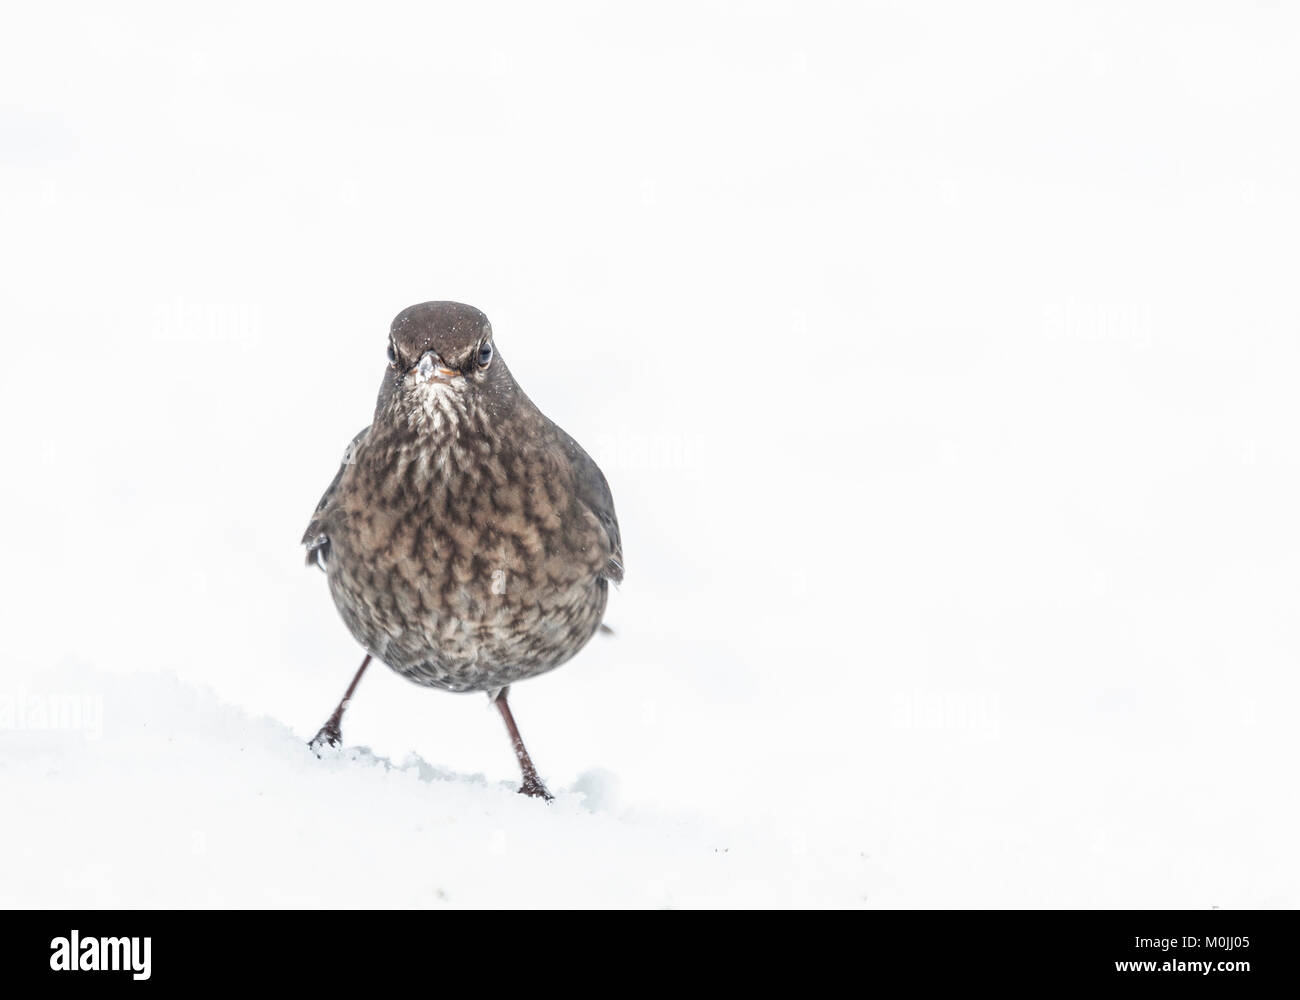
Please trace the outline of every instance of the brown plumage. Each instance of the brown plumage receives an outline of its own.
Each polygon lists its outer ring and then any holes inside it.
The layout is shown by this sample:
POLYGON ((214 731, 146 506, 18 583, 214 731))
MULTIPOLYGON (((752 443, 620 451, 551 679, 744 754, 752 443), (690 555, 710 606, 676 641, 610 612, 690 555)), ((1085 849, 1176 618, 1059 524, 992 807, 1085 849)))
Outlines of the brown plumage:
MULTIPOLYGON (((525 792, 543 794, 515 729, 504 696, 510 684, 557 667, 577 653, 600 627, 610 583, 623 577, 621 538, 608 484, 596 464, 574 440, 542 414, 517 385, 496 348, 487 318, 473 306, 435 301, 405 309, 391 325, 389 357, 372 424, 355 437, 303 536, 309 560, 325 569, 334 601, 348 628, 368 652, 414 682, 453 691, 487 691, 505 716, 525 771, 525 792)), ((337 717, 318 734, 317 741, 338 742, 337 717)))

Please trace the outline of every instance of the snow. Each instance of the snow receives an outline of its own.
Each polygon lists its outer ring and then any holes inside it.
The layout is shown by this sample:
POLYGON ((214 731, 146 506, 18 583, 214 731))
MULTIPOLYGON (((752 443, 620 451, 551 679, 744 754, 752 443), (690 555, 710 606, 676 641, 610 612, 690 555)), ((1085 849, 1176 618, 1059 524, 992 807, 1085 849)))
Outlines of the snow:
POLYGON ((202 22, 168 6, 24 8, 0 42, 0 252, 6 457, 0 739, 5 906, 922 906, 1293 907, 1300 904, 1296 796, 1300 565, 1298 141, 1300 13, 1284 5, 662 5, 642 20, 590 5, 375 6, 343 22, 284 5, 234 4, 202 22), (304 746, 340 698, 361 657, 297 541, 344 448, 372 413, 392 315, 435 297, 469 301, 490 316, 498 349, 530 396, 593 454, 612 482, 628 565, 604 635, 560 671, 515 687, 510 703, 555 804, 523 800, 507 735, 483 697, 431 693, 376 666, 344 718, 345 750, 318 761, 304 746))
POLYGON ((5 906, 93 907, 372 906, 399 907, 803 905, 856 902, 865 888, 861 877, 839 885, 818 882, 821 865, 808 864, 801 880, 775 886, 762 872, 790 868, 791 845, 777 837, 742 834, 696 820, 610 809, 615 779, 597 770, 584 773, 551 805, 520 797, 511 783, 447 771, 412 755, 396 762, 359 746, 315 756, 289 728, 268 718, 255 718, 169 676, 119 678, 68 670, 50 681, 96 708, 84 714, 47 712, 40 695, 26 694, 16 739, 6 739, 2 767, 10 816, 40 817, 41 839, 20 838, 2 896, 5 906), (81 722, 98 713, 111 722, 103 731, 81 722))

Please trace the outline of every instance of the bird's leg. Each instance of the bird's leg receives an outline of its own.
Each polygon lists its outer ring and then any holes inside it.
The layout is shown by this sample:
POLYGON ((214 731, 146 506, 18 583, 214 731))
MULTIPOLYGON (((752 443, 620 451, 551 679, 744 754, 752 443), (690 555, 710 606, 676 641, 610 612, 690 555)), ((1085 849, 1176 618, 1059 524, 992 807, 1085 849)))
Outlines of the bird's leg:
POLYGON ((554 798, 547 790, 542 782, 528 753, 507 702, 508 686, 499 692, 494 701, 504 720, 512 741, 514 752, 519 762, 523 777, 520 793, 532 797, 540 797, 548 801, 554 798))
POLYGON ((309 744, 312 749, 317 751, 324 746, 336 747, 342 744, 341 719, 352 698, 361 678, 371 661, 371 655, 367 654, 339 704, 333 713, 309 744))

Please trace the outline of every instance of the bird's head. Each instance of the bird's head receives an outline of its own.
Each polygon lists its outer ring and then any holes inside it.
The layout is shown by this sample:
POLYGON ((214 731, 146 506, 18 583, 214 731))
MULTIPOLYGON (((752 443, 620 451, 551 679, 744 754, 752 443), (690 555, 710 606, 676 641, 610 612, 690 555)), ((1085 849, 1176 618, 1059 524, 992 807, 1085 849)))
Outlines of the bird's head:
POLYGON ((380 406, 395 404, 409 415, 457 416, 476 408, 490 409, 508 402, 514 391, 513 381, 503 361, 498 357, 490 322, 480 310, 468 305, 445 300, 411 306, 398 314, 391 324, 387 354, 389 366, 381 393, 380 406))

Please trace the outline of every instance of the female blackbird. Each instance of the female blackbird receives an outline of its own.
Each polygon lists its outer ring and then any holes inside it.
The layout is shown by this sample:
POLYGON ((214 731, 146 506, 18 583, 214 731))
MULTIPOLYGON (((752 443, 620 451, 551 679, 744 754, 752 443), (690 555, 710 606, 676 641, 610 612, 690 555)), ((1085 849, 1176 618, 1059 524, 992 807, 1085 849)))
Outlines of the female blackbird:
POLYGON ((404 309, 391 324, 388 360, 372 424, 355 437, 303 536, 309 560, 325 571, 338 613, 368 654, 334 714, 312 743, 338 745, 342 715, 372 655, 415 683, 456 692, 486 691, 506 722, 523 774, 522 793, 550 798, 527 753, 506 701, 510 684, 558 667, 574 656, 601 626, 609 583, 623 580, 621 537, 609 487, 598 466, 574 440, 542 414, 518 386, 496 348, 488 318, 474 307, 452 302, 430 302, 404 309))

